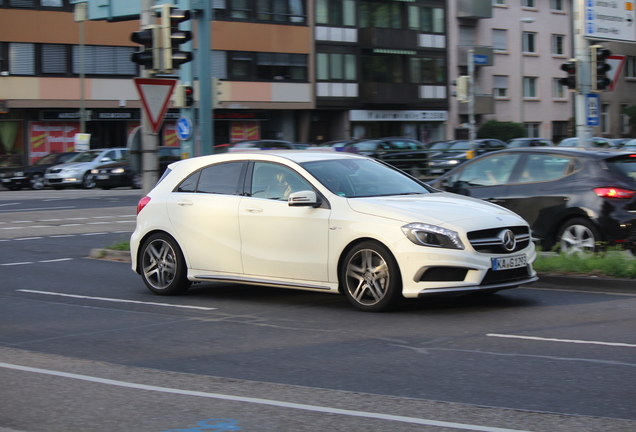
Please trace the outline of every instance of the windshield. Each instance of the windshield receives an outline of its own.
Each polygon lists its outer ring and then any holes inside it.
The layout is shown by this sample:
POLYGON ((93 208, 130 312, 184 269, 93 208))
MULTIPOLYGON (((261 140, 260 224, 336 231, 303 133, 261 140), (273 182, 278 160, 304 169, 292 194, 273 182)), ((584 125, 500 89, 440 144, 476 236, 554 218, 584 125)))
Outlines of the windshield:
POLYGON ((449 148, 449 150, 469 150, 470 148, 470 142, 468 141, 460 141, 453 143, 449 148))
POLYGON ((428 148, 431 149, 439 150, 446 149, 448 146, 449 148, 450 143, 446 142, 438 142, 433 144, 428 148))
POLYGON ((372 151, 376 149, 378 145, 378 141, 364 141, 353 144, 353 148, 354 147, 361 151, 372 151))
POLYGON ((429 189, 421 183, 401 172, 380 163, 370 160, 333 159, 320 161, 308 162, 300 164, 319 181, 332 192, 338 195, 348 197, 364 197, 419 194, 431 193, 429 189))
POLYGON ((68 160, 69 163, 80 162, 90 162, 94 160, 101 152, 102 151, 84 151, 86 152, 81 152, 72 158, 68 160))
POLYGON ((35 165, 46 165, 54 163, 57 156, 58 155, 53 153, 45 156, 37 160, 34 164, 35 165))

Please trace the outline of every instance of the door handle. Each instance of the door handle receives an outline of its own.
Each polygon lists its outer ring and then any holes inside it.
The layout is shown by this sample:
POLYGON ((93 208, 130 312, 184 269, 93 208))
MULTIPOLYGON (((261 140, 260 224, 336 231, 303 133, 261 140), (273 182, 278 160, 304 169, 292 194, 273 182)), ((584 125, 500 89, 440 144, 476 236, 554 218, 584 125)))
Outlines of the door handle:
POLYGON ((259 213, 263 211, 263 209, 259 207, 250 206, 246 206, 245 209, 245 211, 252 213, 259 213))
POLYGON ((192 206, 194 203, 192 201, 188 200, 181 200, 177 202, 177 205, 182 206, 192 206))
POLYGON ((486 201, 493 203, 504 203, 507 201, 504 199, 487 199, 486 201))

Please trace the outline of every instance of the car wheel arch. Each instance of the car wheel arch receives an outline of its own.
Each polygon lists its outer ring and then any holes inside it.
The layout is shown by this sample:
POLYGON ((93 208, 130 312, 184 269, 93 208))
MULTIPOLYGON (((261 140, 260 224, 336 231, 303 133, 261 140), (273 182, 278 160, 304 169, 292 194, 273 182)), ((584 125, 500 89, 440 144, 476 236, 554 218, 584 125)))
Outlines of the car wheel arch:
MULTIPOLYGON (((384 247, 389 252, 396 263, 400 272, 400 277, 402 277, 401 270, 398 263, 397 265, 397 260, 389 247, 386 243, 376 238, 370 237, 360 237, 349 242, 342 250, 338 259, 337 267, 337 271, 338 279, 341 273, 342 268, 345 264, 345 259, 348 253, 355 247, 359 244, 369 241, 374 242, 384 247)), ((344 295, 344 287, 340 280, 338 280, 338 291, 339 293, 344 295)))
POLYGON ((186 264, 186 268, 190 268, 189 262, 190 261, 186 252, 181 246, 180 242, 170 233, 164 230, 156 229, 148 232, 140 239, 138 243, 140 247, 137 250, 135 260, 136 265, 134 270, 141 275, 141 267, 142 249, 141 245, 144 245, 147 239, 156 234, 162 234, 170 237, 179 248, 186 264))

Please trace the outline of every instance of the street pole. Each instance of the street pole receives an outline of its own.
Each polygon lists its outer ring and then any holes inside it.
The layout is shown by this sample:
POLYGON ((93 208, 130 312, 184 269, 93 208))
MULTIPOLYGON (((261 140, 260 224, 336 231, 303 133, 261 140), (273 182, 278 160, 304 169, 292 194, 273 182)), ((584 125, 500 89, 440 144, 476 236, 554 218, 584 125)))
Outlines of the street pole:
MULTIPOLYGON (((157 135, 152 130, 151 124, 146 115, 141 115, 141 123, 143 132, 141 141, 142 155, 141 153, 142 187, 141 191, 142 195, 146 195, 156 184, 158 180, 158 172, 157 135)), ((149 25, 154 24, 152 7, 154 4, 154 0, 142 0, 140 16, 140 28, 143 29, 149 25)), ((147 78, 152 77, 150 73, 144 69, 141 73, 143 78, 147 78)))
POLYGON ((475 157, 475 141, 476 137, 475 122, 475 101, 474 68, 474 48, 470 48, 468 51, 468 100, 469 122, 469 136, 470 150, 468 159, 471 159, 475 157))
POLYGON ((578 76, 579 86, 578 90, 575 94, 575 114, 576 130, 579 141, 579 147, 590 147, 590 140, 592 136, 591 127, 587 125, 587 97, 591 92, 591 77, 589 47, 589 42, 585 39, 584 4, 584 0, 573 0, 573 11, 574 23, 573 27, 574 35, 574 54, 578 64, 578 76))
POLYGON ((211 94, 217 90, 211 88, 212 75, 210 70, 211 42, 212 6, 211 2, 202 1, 202 8, 204 9, 197 14, 197 25, 198 57, 197 61, 199 73, 199 126, 201 143, 200 148, 201 155, 211 155, 214 151, 214 129, 212 103, 212 98, 217 96, 211 94))

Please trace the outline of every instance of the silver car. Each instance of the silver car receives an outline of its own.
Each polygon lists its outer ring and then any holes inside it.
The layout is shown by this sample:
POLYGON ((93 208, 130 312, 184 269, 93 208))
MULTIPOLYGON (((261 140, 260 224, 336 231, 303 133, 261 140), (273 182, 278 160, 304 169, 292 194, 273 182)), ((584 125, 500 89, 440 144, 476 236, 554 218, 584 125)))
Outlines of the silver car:
POLYGON ((54 166, 47 169, 45 173, 45 179, 46 183, 55 189, 61 189, 68 186, 82 187, 88 189, 95 187, 95 182, 91 174, 91 170, 96 167, 105 163, 121 161, 125 158, 127 152, 127 148, 110 148, 89 150, 78 154, 66 163, 54 166))

